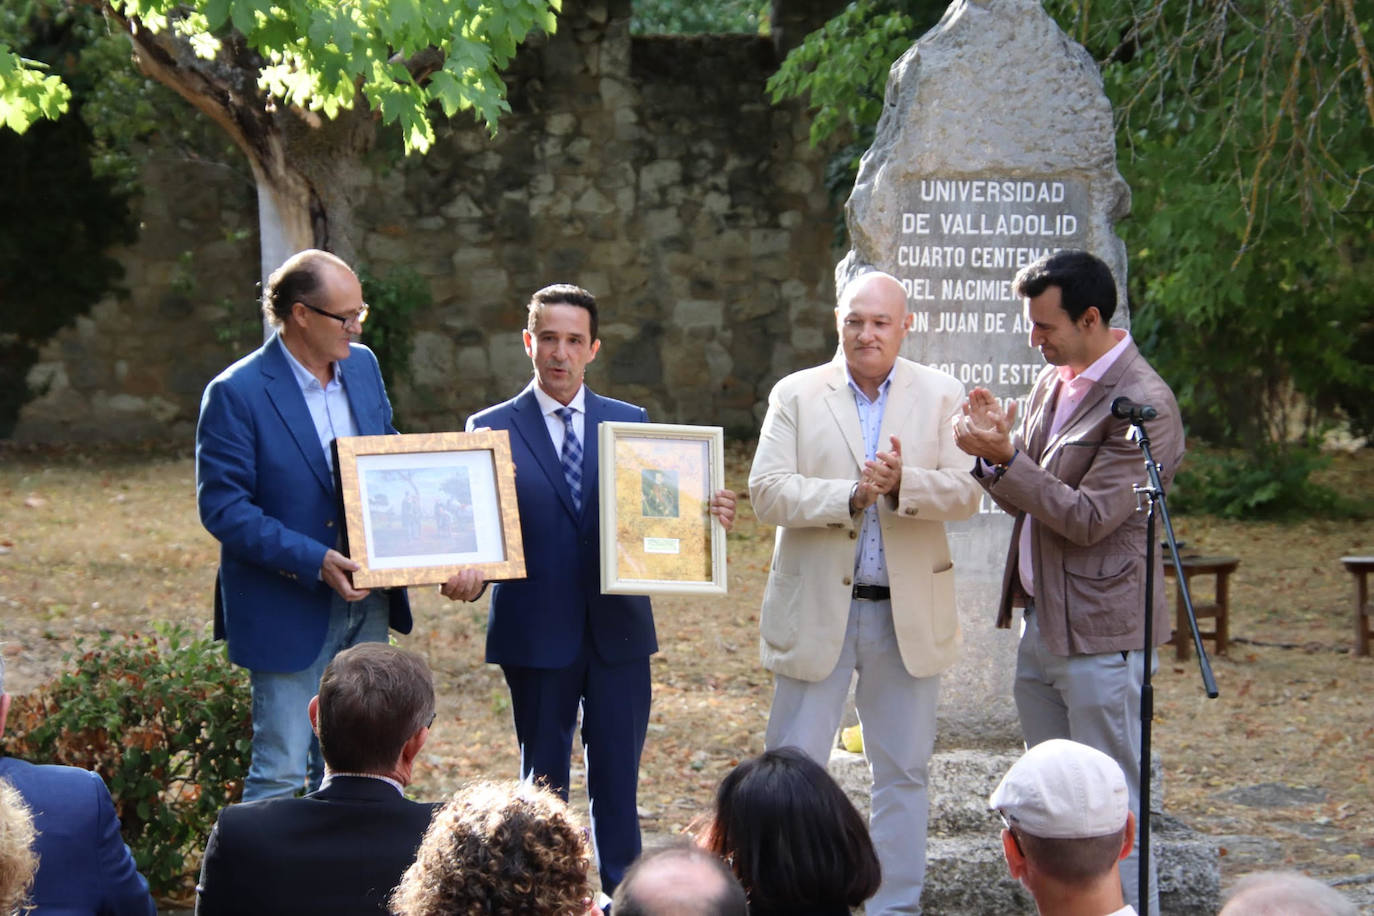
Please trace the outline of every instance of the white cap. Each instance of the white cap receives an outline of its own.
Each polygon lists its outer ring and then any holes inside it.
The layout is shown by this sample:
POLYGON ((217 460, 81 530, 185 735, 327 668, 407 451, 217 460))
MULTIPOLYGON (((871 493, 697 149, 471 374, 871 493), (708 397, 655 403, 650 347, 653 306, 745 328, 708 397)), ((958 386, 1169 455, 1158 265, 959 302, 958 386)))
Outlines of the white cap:
POLYGON ((1065 739, 1050 739, 1028 750, 1010 769, 989 798, 989 805, 1033 837, 1066 839, 1105 836, 1119 831, 1127 821, 1129 798, 1124 774, 1115 760, 1092 747, 1065 739))

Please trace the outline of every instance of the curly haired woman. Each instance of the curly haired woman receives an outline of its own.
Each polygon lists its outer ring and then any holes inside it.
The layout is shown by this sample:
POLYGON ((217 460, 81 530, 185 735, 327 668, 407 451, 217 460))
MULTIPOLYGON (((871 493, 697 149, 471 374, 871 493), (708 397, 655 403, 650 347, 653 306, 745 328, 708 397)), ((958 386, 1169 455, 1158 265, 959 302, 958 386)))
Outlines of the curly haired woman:
POLYGON ((39 860, 32 849, 35 832, 29 809, 20 794, 6 781, 0 779, 0 913, 9 914, 22 912, 39 860))
POLYGON ((589 861, 585 836, 561 798, 542 786, 517 782, 476 782, 461 789, 435 815, 417 853, 417 858, 393 893, 390 904, 396 916, 518 916, 576 916, 597 911, 591 906, 592 890, 587 876, 589 861))

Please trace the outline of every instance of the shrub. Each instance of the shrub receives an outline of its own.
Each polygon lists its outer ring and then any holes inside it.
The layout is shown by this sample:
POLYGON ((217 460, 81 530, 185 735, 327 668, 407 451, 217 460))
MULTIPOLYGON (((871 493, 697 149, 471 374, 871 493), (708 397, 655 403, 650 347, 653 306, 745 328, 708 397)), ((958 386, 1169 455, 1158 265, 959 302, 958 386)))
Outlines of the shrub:
POLYGON ((1284 448, 1272 447, 1250 451, 1203 450, 1189 453, 1168 496, 1170 508, 1180 514, 1207 514, 1236 519, 1256 519, 1307 516, 1360 518, 1367 515, 1372 507, 1349 495, 1340 493, 1312 479, 1314 473, 1324 468, 1330 461, 1312 444, 1304 445, 1291 444, 1284 448))
POLYGON ((155 636, 103 633, 92 645, 78 639, 75 650, 64 659, 72 668, 33 693, 14 699, 5 740, 7 754, 38 762, 70 765, 99 772, 111 792, 125 839, 155 895, 183 897, 193 889, 203 847, 220 809, 240 798, 251 747, 251 701, 247 674, 229 664, 223 647, 206 638, 193 638, 183 626, 157 626, 155 636))

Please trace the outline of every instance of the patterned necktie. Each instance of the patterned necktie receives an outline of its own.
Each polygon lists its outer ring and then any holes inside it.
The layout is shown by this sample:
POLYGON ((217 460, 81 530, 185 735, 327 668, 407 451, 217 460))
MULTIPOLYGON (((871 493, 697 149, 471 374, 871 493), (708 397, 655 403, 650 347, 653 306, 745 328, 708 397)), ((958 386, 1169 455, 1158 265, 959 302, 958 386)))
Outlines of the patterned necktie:
POLYGON ((582 471, 583 449, 572 424, 574 410, 566 406, 556 410, 557 415, 564 421, 564 439, 560 459, 564 475, 570 489, 574 508, 580 514, 582 507, 582 471))

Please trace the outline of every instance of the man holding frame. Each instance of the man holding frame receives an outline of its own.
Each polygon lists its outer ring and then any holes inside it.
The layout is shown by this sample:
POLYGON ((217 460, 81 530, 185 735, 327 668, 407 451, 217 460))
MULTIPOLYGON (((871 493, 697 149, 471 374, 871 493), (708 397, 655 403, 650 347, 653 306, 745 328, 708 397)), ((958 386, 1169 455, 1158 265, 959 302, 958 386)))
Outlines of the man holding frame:
POLYGON ((215 634, 227 640, 230 661, 251 670, 253 741, 244 802, 318 789, 325 768, 305 710, 329 661, 341 650, 363 641, 387 641, 389 627, 408 634, 413 624, 405 588, 372 592, 354 587, 349 575, 360 566, 340 551, 341 514, 335 492, 332 443, 339 436, 395 434, 391 408, 374 353, 353 341, 368 314, 358 278, 343 259, 314 248, 293 255, 269 277, 263 297, 263 314, 278 331, 261 348, 229 367, 205 387, 196 435, 197 502, 203 525, 222 544, 215 593, 215 634))
MULTIPOLYGON (((597 395, 583 384, 585 369, 599 353, 597 302, 590 292, 572 284, 556 284, 537 291, 531 298, 522 343, 534 367, 534 379, 518 396, 469 417, 467 431, 484 428, 509 430, 528 578, 492 586, 485 661, 501 665, 511 694, 513 718, 521 751, 521 778, 541 778, 567 800, 572 734, 581 710, 593 844, 604 891, 609 895, 642 849, 636 802, 639 760, 647 731, 651 691, 649 658, 658 646, 648 597, 601 594, 597 426, 603 421, 648 422, 647 412, 641 407, 597 395)), ((452 600, 475 600, 484 586, 475 570, 465 570, 440 588, 452 600)), ((727 530, 734 524, 735 493, 720 489, 711 498, 711 511, 727 530)))

